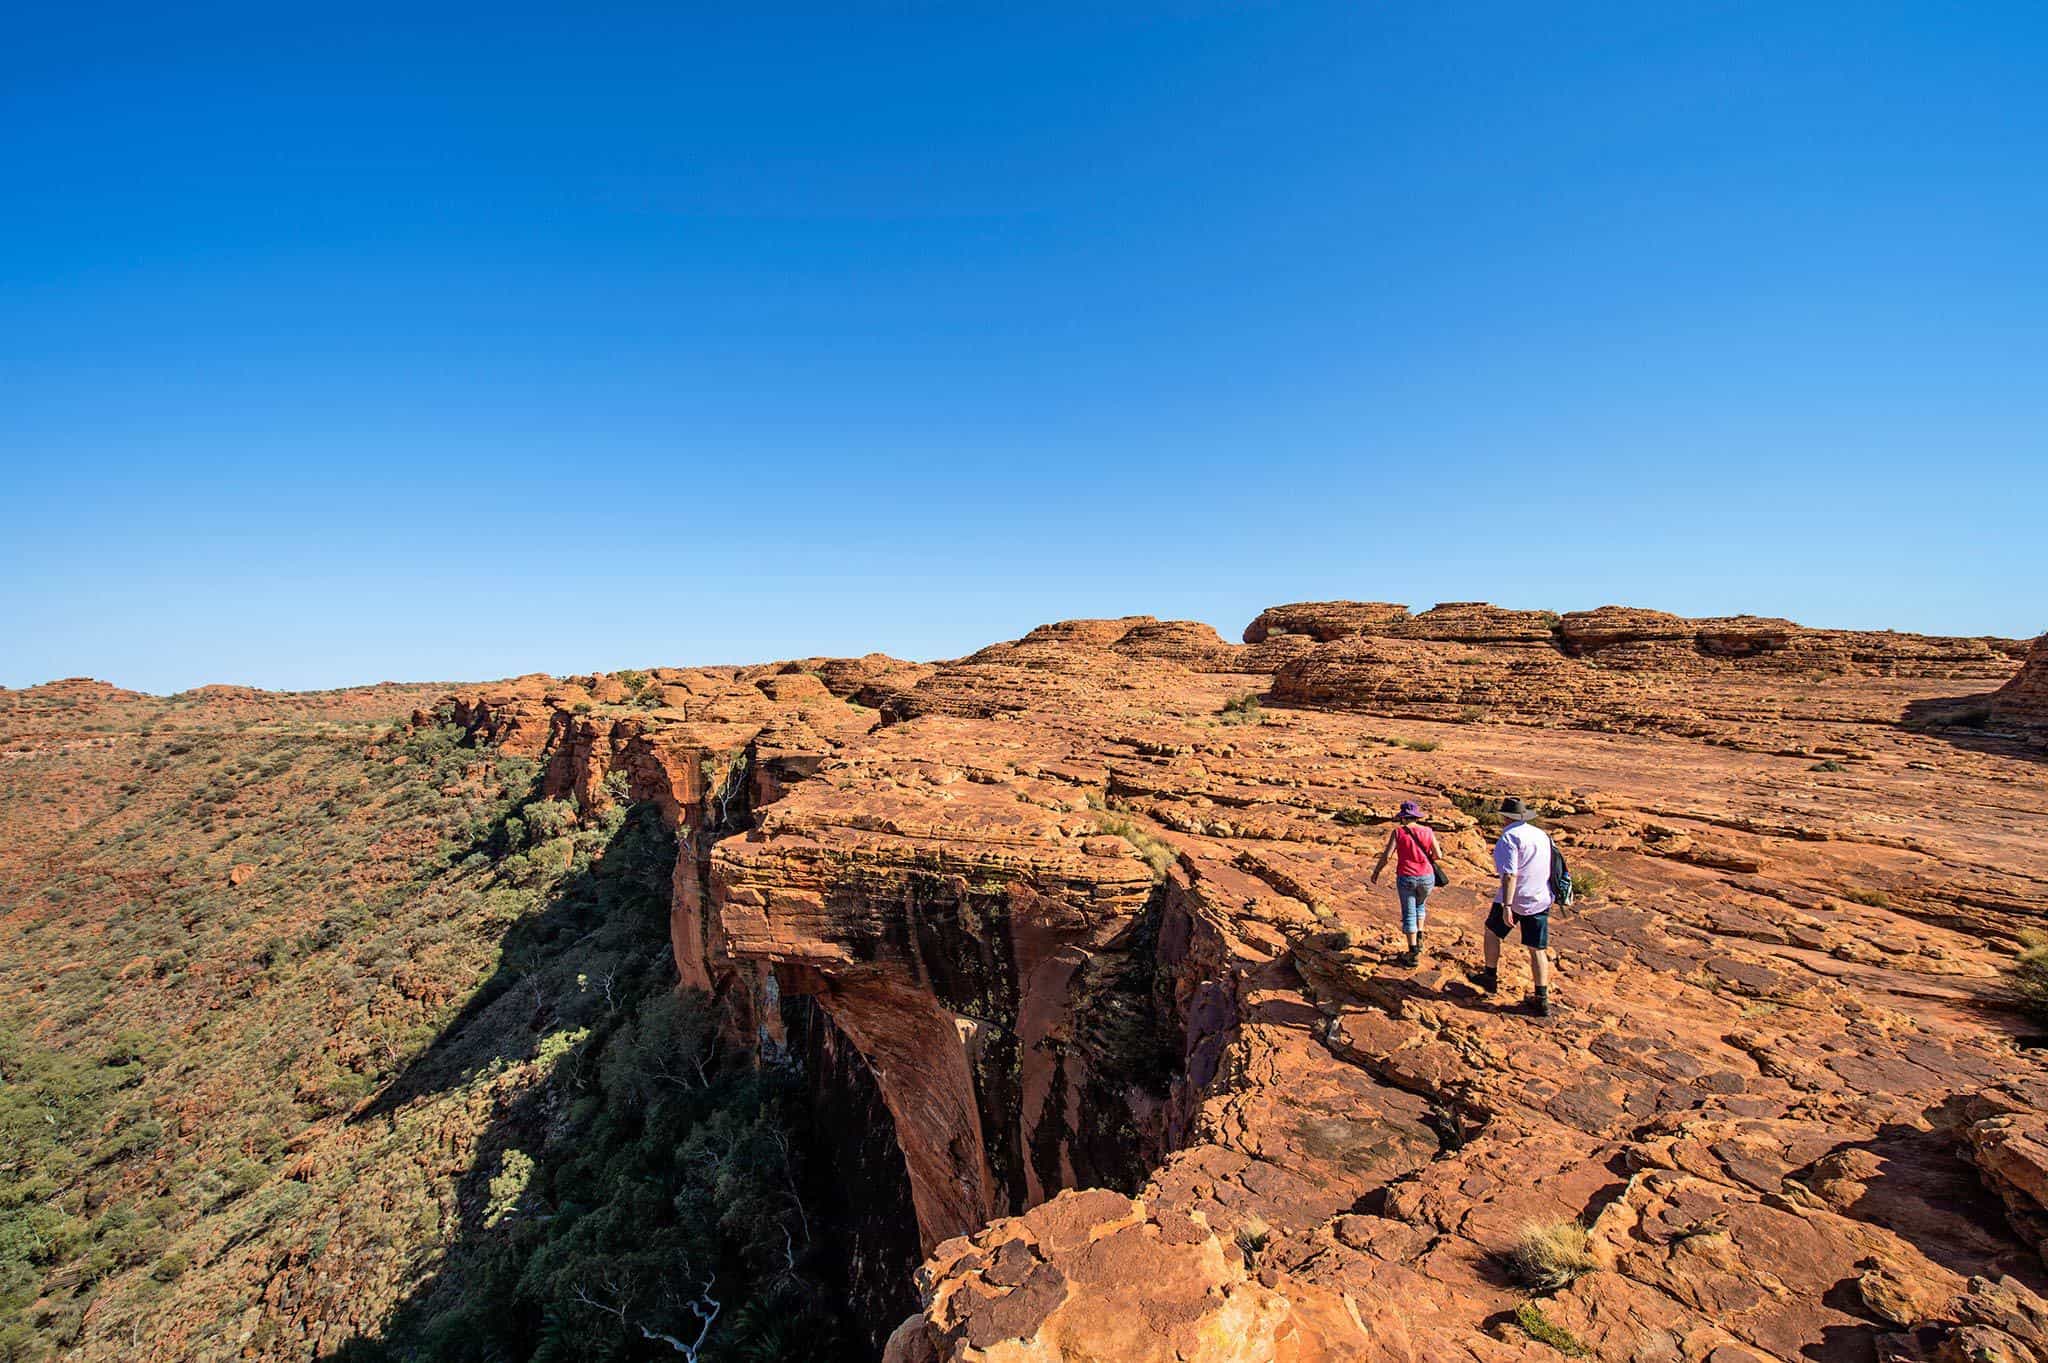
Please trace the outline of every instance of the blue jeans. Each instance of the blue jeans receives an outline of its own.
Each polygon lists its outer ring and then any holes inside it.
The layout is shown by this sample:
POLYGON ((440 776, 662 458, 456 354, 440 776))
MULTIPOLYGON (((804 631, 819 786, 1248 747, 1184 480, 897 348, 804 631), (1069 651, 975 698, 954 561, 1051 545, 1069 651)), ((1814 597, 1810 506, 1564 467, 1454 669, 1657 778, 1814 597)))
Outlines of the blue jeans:
POLYGON ((1408 935, 1419 933, 1423 928, 1426 917, 1426 904, 1434 883, 1433 875, 1408 876, 1396 875, 1396 891, 1402 914, 1402 931, 1408 935))

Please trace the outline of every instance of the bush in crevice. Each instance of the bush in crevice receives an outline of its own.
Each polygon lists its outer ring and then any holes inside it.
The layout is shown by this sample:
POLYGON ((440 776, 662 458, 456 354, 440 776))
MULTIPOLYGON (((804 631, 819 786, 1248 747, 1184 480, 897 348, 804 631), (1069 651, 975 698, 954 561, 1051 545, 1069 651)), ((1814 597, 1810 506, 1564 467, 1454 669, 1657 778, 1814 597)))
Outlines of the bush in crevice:
POLYGON ((1515 1309, 1514 1320, 1515 1326, 1532 1339, 1548 1346, 1569 1357, 1580 1358, 1591 1356, 1591 1350, 1571 1332, 1550 1321, 1534 1302, 1523 1302, 1515 1309))
POLYGON ((2006 969, 2012 988, 2025 1008, 2040 1021, 2048 1024, 2048 938, 2030 931, 2021 935, 2022 949, 2006 969))

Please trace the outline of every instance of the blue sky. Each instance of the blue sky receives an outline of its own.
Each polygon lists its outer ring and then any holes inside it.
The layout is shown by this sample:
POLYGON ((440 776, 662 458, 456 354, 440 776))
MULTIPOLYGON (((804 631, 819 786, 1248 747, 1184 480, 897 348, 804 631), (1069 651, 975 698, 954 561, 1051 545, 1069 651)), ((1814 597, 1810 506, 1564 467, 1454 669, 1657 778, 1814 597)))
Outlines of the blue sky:
POLYGON ((213 681, 299 687, 868 651, 947 657, 1056 617, 1144 612, 1209 620, 1231 637, 1266 603, 1331 597, 1782 614, 1813 624, 2032 635, 2048 625, 2038 589, 2048 462, 2048 8, 2032 4, 877 5, 25 7, 0 45, 0 685, 83 673, 158 692, 213 681))

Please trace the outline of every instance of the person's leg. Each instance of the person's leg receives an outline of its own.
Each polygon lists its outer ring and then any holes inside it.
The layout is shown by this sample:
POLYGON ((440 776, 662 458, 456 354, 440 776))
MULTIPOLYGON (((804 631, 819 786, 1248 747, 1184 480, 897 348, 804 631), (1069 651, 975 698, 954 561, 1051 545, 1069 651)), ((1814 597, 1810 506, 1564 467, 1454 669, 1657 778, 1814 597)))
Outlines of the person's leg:
POLYGON ((1397 879, 1402 909, 1402 929, 1407 941, 1406 962, 1411 965, 1416 964, 1419 957, 1421 935, 1425 912, 1428 886, 1419 878, 1403 876, 1397 879))
POLYGON ((1498 968, 1502 944, 1506 931, 1500 906, 1496 904, 1491 907, 1482 932, 1483 954, 1485 964, 1476 981, 1486 993, 1494 992, 1498 984, 1498 968))
POLYGON ((1532 982, 1531 1007, 1538 1016, 1551 1016, 1550 996, 1549 915, 1544 914, 1525 921, 1523 940, 1529 951, 1532 982))
POLYGON ((1433 887, 1433 881, 1427 878, 1418 878, 1413 931, 1410 935, 1411 951, 1419 957, 1422 947, 1424 930, 1426 926, 1428 901, 1433 887))

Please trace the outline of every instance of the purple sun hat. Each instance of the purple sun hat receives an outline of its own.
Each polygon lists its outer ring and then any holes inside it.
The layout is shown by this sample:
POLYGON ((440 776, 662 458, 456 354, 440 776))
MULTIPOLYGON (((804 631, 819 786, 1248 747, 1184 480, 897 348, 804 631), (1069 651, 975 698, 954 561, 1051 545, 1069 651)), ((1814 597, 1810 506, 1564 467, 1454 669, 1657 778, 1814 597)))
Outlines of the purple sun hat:
POLYGON ((1423 811, 1419 804, 1412 800, 1404 800, 1399 807, 1399 816, 1419 820, 1423 817, 1423 811))

